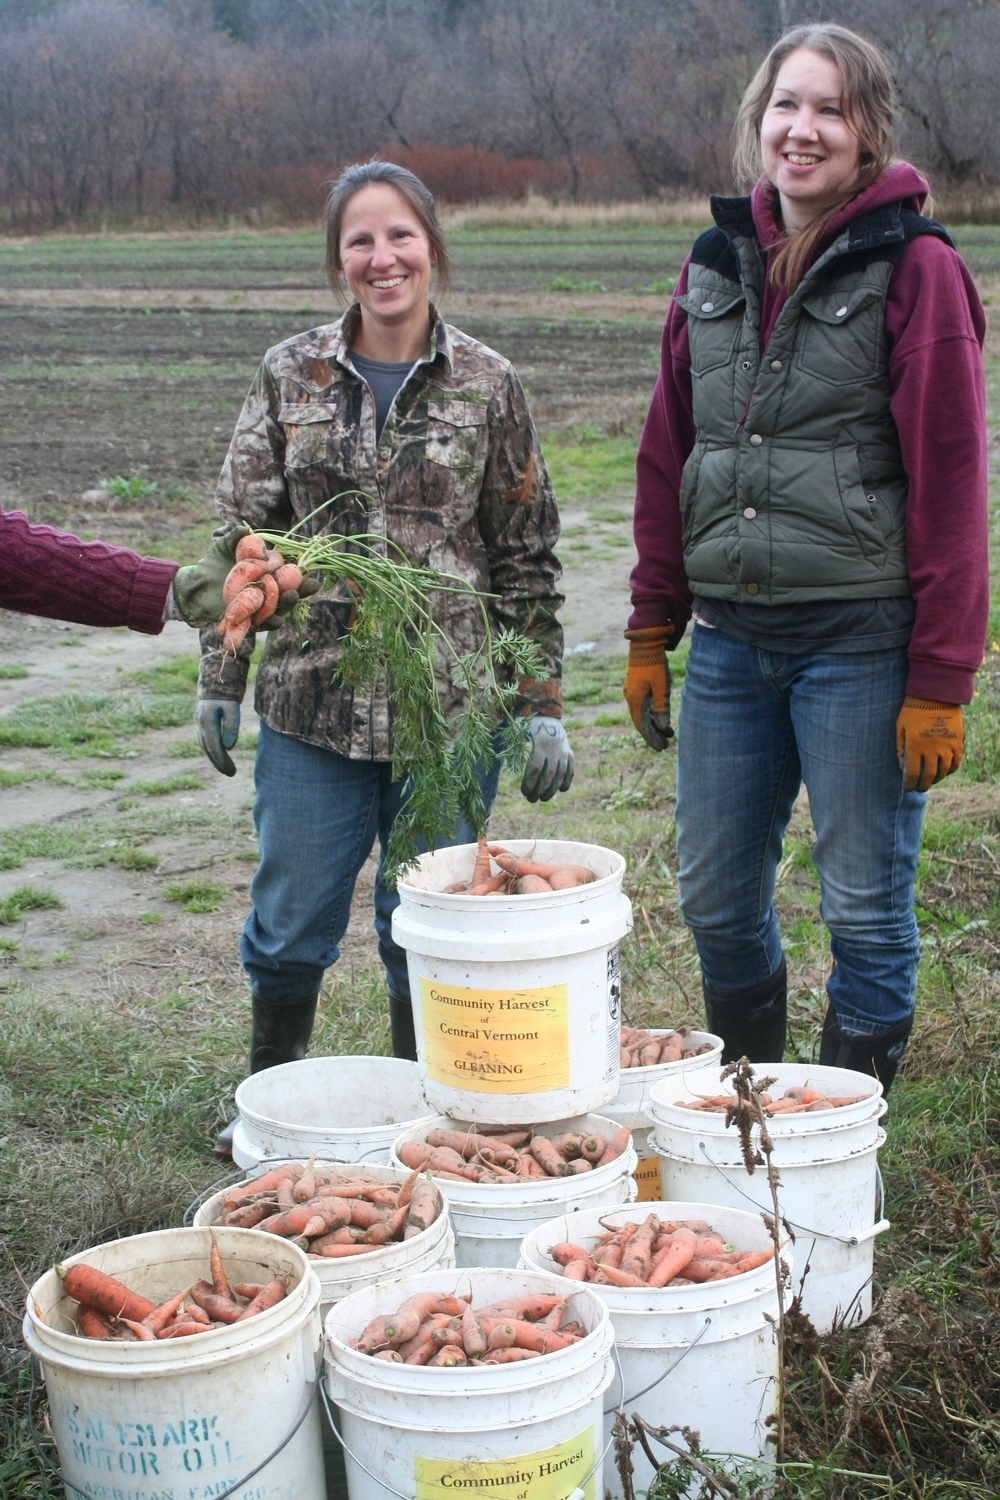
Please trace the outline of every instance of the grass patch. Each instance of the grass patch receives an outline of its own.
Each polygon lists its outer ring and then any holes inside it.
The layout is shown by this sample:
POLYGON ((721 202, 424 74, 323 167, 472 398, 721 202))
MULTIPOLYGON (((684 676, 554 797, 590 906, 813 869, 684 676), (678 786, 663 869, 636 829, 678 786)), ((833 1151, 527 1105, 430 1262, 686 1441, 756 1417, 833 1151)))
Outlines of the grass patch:
POLYGON ((126 778, 127 773, 121 770, 101 767, 102 768, 88 768, 80 775, 79 782, 83 787, 97 789, 112 789, 116 783, 126 778))
POLYGON ((563 699, 566 704, 589 705, 618 704, 621 699, 627 657, 623 655, 609 655, 591 653, 568 656, 564 664, 563 699))
POLYGON ((0 719, 0 744, 18 748, 43 748, 57 750, 68 756, 95 755, 117 756, 124 753, 135 736, 151 730, 178 726, 188 721, 191 715, 191 699, 177 694, 98 694, 69 692, 54 697, 31 700, 0 719))
POLYGON ((167 899, 181 903, 185 911, 204 914, 215 912, 230 893, 230 888, 203 877, 199 877, 183 882, 167 884, 164 893, 167 899))
POLYGON ((29 859, 61 860, 71 867, 97 868, 133 858, 132 852, 150 839, 179 834, 190 837, 235 833, 241 837, 243 830, 234 826, 232 816, 216 808, 185 806, 181 809, 167 801, 152 799, 124 812, 49 824, 34 824, 0 832, 0 870, 16 868, 29 859))
POLYGON ((129 673, 129 680, 148 686, 155 694, 178 694, 192 691, 197 687, 200 660, 198 656, 179 655, 153 667, 129 673))
POLYGON ((545 459, 559 501, 600 499, 612 493, 629 492, 634 488, 635 474, 636 442, 631 439, 587 433, 568 442, 550 438, 545 445, 545 459))
POLYGON ((138 796, 153 797, 164 796, 179 791, 195 791, 202 790, 206 783, 200 778, 186 774, 178 774, 158 780, 134 783, 125 789, 128 797, 138 796))
POLYGON ((20 921, 29 910, 60 909, 64 904, 57 894, 50 889, 25 885, 17 888, 6 897, 0 899, 0 925, 13 925, 20 921))
POLYGON ((11 770, 0 768, 0 789, 13 787, 38 778, 42 773, 24 770, 11 770))
POLYGON ((15 663, 0 663, 0 681, 5 680, 22 680, 28 677, 28 669, 21 664, 15 663))

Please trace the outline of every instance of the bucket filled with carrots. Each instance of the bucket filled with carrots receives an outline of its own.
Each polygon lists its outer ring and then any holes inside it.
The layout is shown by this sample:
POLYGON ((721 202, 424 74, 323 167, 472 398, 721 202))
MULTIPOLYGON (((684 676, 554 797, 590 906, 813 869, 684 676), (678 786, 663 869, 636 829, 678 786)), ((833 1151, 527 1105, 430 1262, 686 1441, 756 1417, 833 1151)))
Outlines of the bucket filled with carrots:
MULTIPOLYGON (((879 1122, 887 1107, 877 1079, 854 1071, 809 1064, 761 1064, 757 1071, 771 1081, 760 1098, 779 1176, 778 1203, 792 1234, 803 1310, 822 1333, 838 1324, 861 1324, 870 1314, 874 1238, 890 1226, 883 1213, 877 1154, 886 1137, 879 1122)), ((666 1078, 651 1089, 650 1108, 665 1197, 745 1209, 752 1203, 770 1212, 770 1192, 763 1166, 748 1174, 740 1134, 731 1118, 736 1094, 720 1068, 710 1067, 684 1078, 666 1078)), ((760 1128, 754 1123, 749 1132, 751 1155, 760 1149, 760 1128)))
POLYGON ((602 1496, 603 1405, 616 1374, 611 1357, 612 1331, 607 1308, 589 1287, 569 1286, 551 1276, 515 1270, 477 1269, 429 1273, 379 1285, 341 1301, 325 1321, 325 1388, 340 1410, 350 1500, 383 1500, 386 1491, 444 1500, 456 1490, 510 1493, 531 1500, 581 1493, 588 1500, 602 1496))
POLYGON ((580 1207, 614 1207, 630 1200, 636 1190, 632 1173, 636 1160, 629 1130, 595 1113, 563 1121, 516 1127, 479 1125, 440 1117, 427 1129, 422 1127, 402 1133, 392 1148, 395 1165, 431 1173, 447 1195, 456 1238, 456 1257, 458 1266, 516 1267, 524 1234, 554 1215, 580 1207))
MULTIPOLYGON (((624 1409, 638 1412, 651 1427, 679 1425, 698 1431, 704 1451, 753 1457, 765 1454, 778 1377, 777 1324, 778 1300, 774 1244, 759 1214, 687 1201, 637 1204, 608 1212, 588 1210, 554 1219, 526 1235, 521 1253, 526 1268, 560 1275, 571 1284, 589 1284, 609 1309, 624 1386, 624 1409)), ((648 1489, 654 1475, 641 1450, 632 1451, 635 1491, 648 1489)), ((624 1494, 616 1465, 608 1463, 604 1483, 616 1500, 624 1494)), ((791 1249, 783 1244, 777 1271, 784 1278, 791 1268, 791 1249)), ((611 1437, 612 1413, 607 1414, 606 1442, 611 1437)))
POLYGON ((399 881, 400 904, 393 917, 393 938, 406 949, 419 1059, 428 1101, 448 1116, 470 1121, 534 1124, 581 1115, 612 1099, 618 1089, 621 1005, 620 941, 632 925, 631 904, 622 891, 623 856, 599 846, 560 840, 481 841, 425 853, 399 881))
POLYGON ((314 1389, 321 1344, 320 1287, 308 1260, 296 1245, 253 1230, 190 1228, 134 1236, 89 1249, 45 1273, 30 1289, 23 1329, 25 1342, 41 1366, 60 1466, 67 1482, 85 1494, 188 1491, 193 1473, 219 1494, 237 1485, 263 1464, 256 1481, 269 1493, 294 1493, 306 1500, 325 1500, 322 1440, 314 1389))
POLYGON ((635 1172, 639 1201, 656 1201, 662 1197, 658 1158, 652 1138, 653 1121, 648 1112, 649 1092, 655 1083, 671 1075, 683 1075, 720 1063, 723 1040, 682 1021, 675 1027, 647 1028, 621 1025, 621 1069, 618 1095, 604 1109, 608 1117, 631 1128, 638 1160, 635 1172))
POLYGON ((301 1247, 312 1264, 322 1289, 321 1313, 350 1293, 385 1278, 455 1265, 455 1243, 446 1200, 440 1186, 425 1173, 399 1170, 388 1166, 342 1165, 312 1161, 289 1162, 230 1186, 205 1201, 196 1212, 195 1225, 241 1225, 289 1239, 301 1247))

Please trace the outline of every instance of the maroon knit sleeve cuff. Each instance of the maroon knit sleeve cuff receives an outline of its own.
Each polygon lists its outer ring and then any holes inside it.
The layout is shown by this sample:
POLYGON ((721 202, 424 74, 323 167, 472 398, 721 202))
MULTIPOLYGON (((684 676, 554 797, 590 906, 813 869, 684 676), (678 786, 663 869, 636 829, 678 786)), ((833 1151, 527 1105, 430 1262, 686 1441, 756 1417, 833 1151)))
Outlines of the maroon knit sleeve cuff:
POLYGON ((974 694, 976 671, 955 665, 911 658, 905 692, 909 696, 944 703, 965 705, 971 702, 974 694))
POLYGON ((132 585, 127 621, 128 628, 136 631, 153 635, 161 633, 163 626, 163 613, 172 580, 178 569, 178 563, 144 556, 135 574, 132 585))

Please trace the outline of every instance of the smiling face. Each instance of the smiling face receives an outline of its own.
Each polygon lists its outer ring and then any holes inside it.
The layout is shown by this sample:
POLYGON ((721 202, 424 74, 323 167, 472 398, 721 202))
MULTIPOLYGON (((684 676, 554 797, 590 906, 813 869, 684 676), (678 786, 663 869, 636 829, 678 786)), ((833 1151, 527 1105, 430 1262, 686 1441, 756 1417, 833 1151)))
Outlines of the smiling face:
POLYGON ((861 148, 858 136, 844 112, 842 79, 835 63, 824 55, 803 48, 790 53, 781 65, 761 122, 760 141, 764 170, 780 194, 783 223, 790 234, 799 230, 836 203, 859 178, 861 148))
POLYGON ((339 254, 346 290, 360 303, 362 314, 361 341, 369 346, 388 337, 397 342, 411 336, 421 348, 428 332, 430 280, 436 259, 427 234, 412 208, 395 188, 385 183, 373 183, 362 188, 350 198, 344 209, 339 240, 339 254))

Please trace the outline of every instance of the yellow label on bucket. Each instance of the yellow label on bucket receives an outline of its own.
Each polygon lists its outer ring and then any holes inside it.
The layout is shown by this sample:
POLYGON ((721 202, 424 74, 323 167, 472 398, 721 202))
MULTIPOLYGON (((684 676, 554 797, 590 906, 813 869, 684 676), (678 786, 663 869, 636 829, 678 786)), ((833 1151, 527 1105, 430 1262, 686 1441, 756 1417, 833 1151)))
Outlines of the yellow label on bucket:
POLYGON ((474 1495, 503 1496, 507 1500, 563 1500, 581 1485, 588 1500, 594 1500, 594 1434, 591 1426, 574 1438, 549 1448, 529 1454, 481 1461, 416 1458, 416 1500, 446 1500, 450 1497, 474 1495))
POLYGON ((421 1008, 426 1070, 431 1079, 460 1089, 491 1093, 536 1092, 570 1087, 568 1003, 566 984, 527 989, 488 989, 455 987, 420 977, 421 1008))
POLYGON ((659 1155, 639 1159, 633 1174, 638 1187, 637 1202, 662 1201, 659 1155))

